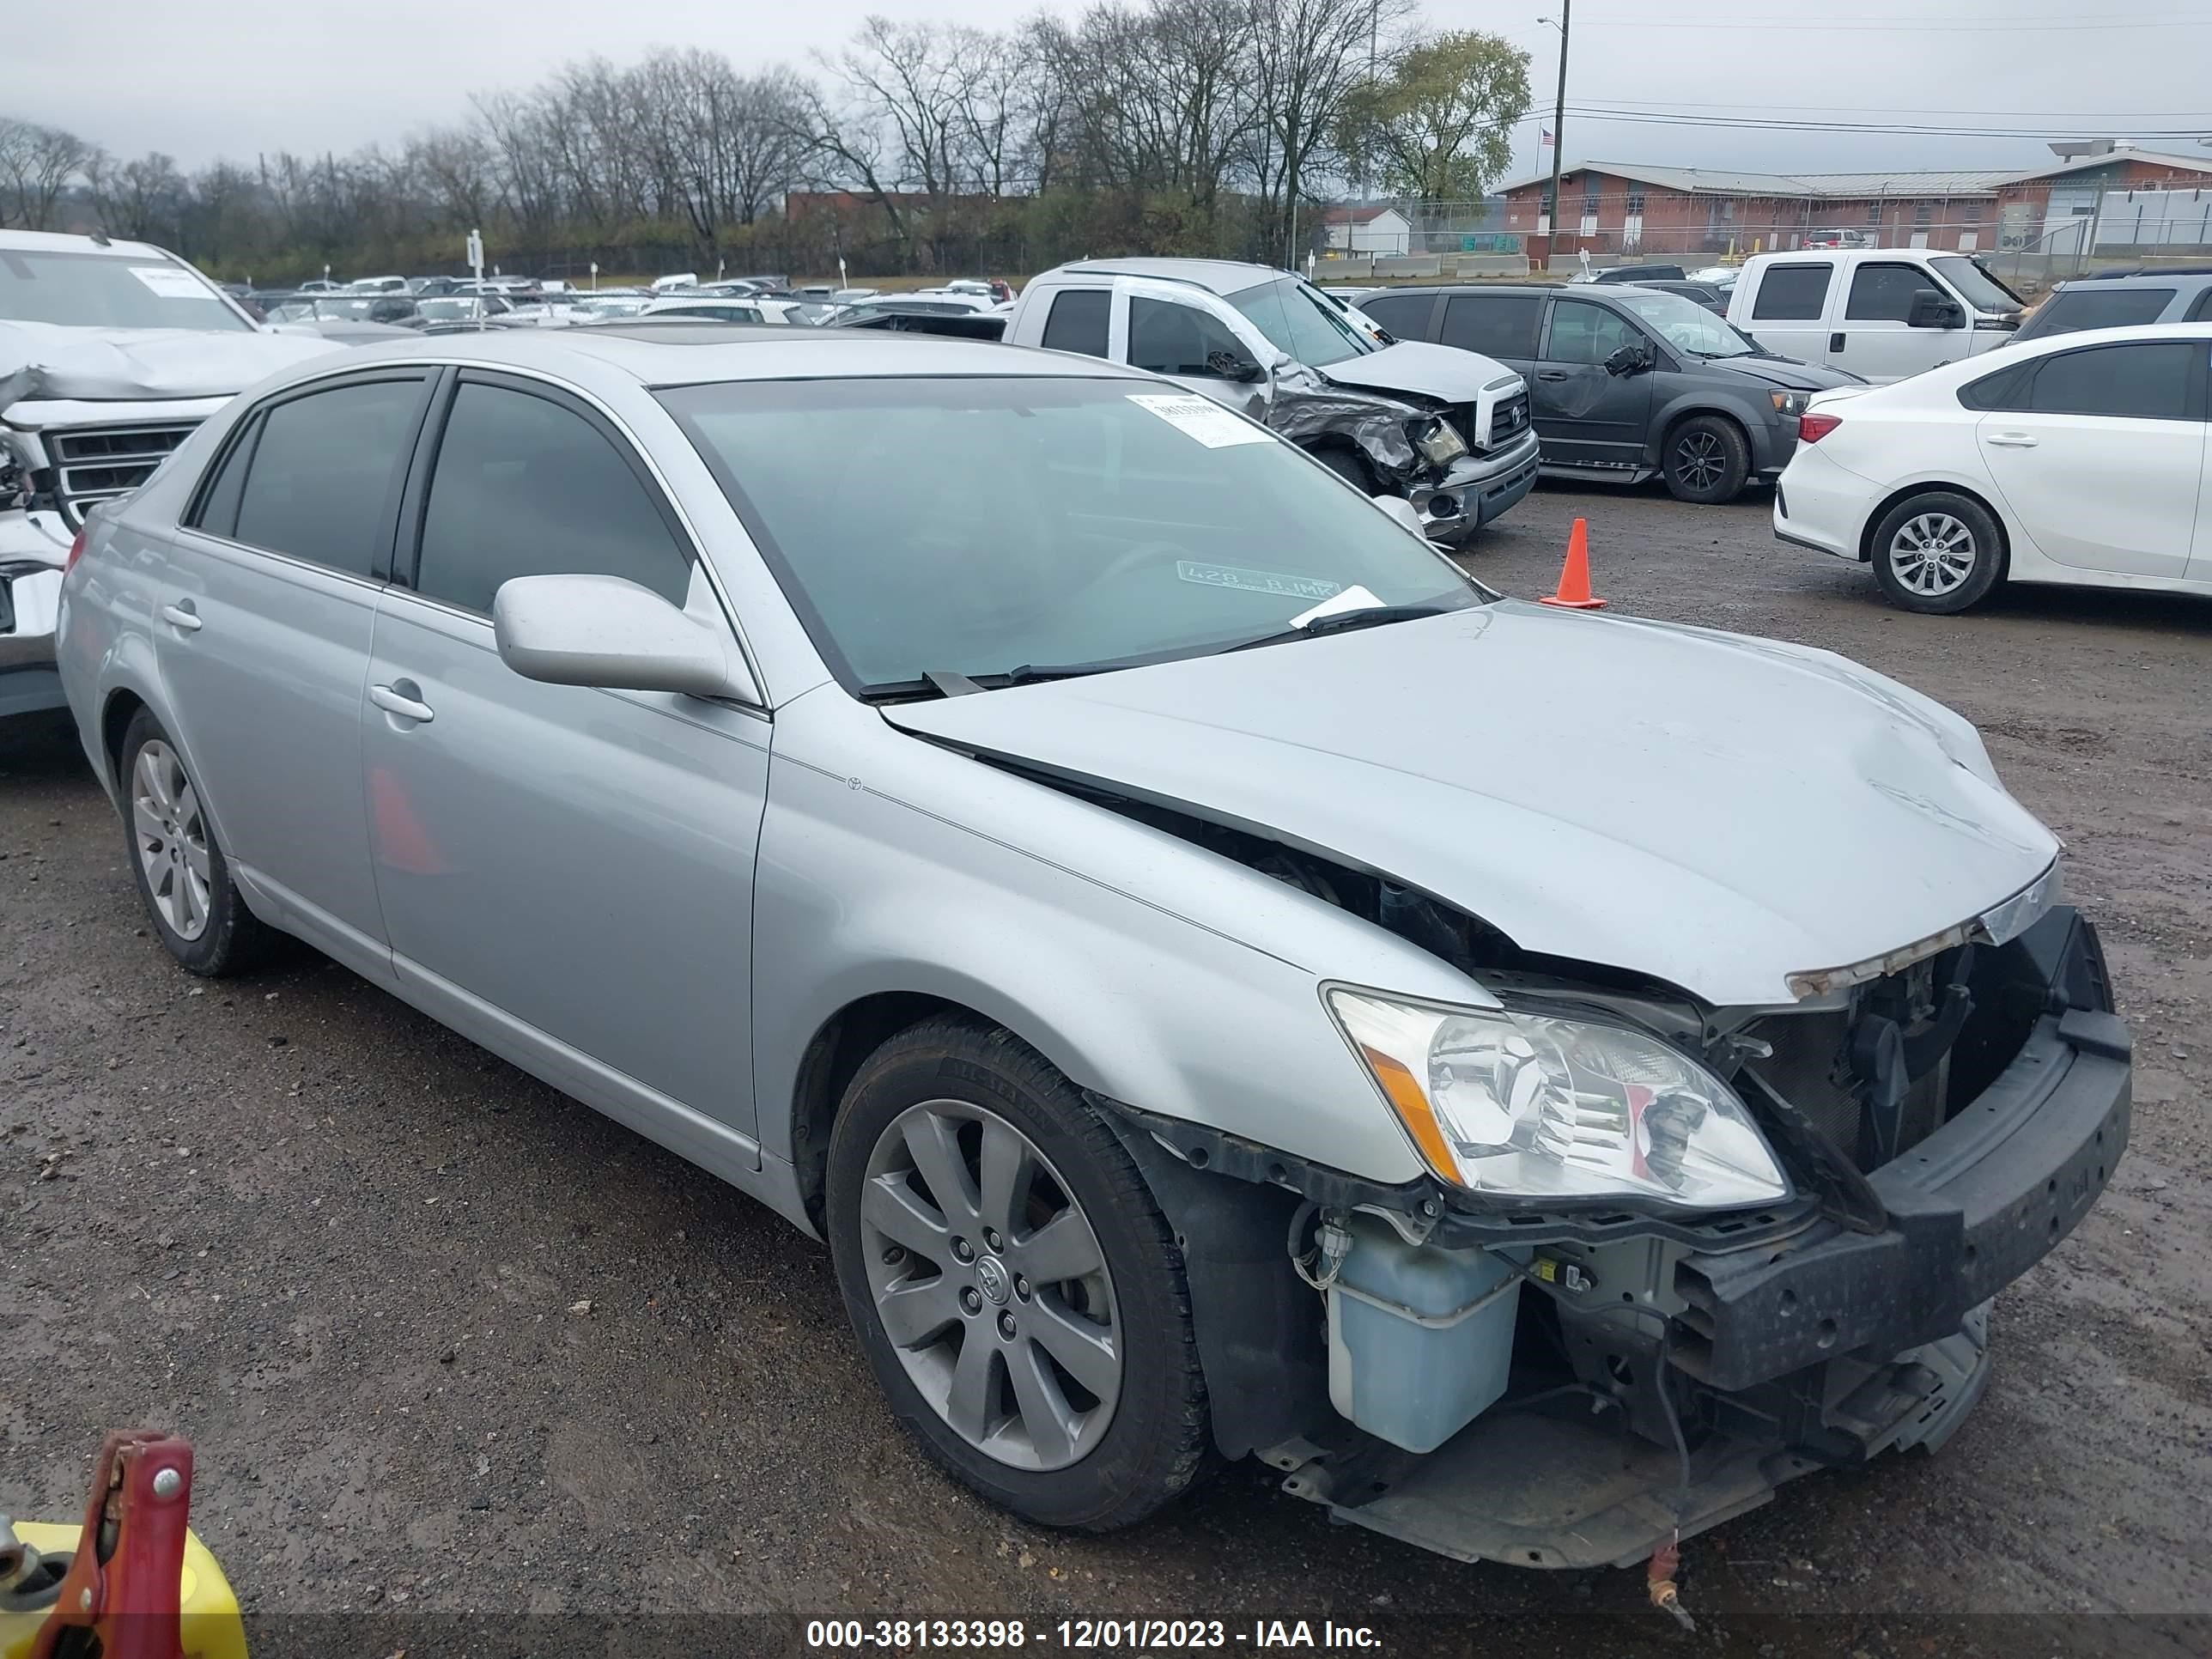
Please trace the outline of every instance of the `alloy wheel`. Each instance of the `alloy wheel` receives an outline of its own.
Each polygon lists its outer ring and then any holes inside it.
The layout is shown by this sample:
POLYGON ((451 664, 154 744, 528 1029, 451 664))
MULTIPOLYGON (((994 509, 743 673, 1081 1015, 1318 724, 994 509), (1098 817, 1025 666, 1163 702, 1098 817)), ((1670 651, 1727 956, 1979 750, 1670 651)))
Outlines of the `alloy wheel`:
POLYGON ((975 1103, 940 1098, 910 1106, 884 1129, 870 1155, 860 1210, 860 1242, 877 1316, 907 1373, 925 1400, 968 1444, 999 1462, 1036 1472, 1066 1468, 1093 1450, 1110 1425, 1122 1384, 1123 1346, 1114 1288, 1098 1238, 1072 1189, 1035 1143, 1010 1121, 975 1103))
POLYGON ((1693 431, 1683 436, 1675 446, 1675 471, 1682 484, 1693 490, 1709 489, 1719 482, 1727 471, 1727 459, 1721 439, 1710 431, 1693 431))
POLYGON ((1956 518, 1944 513, 1929 513, 1913 517, 1900 526, 1892 539, 1887 556, 1893 575, 1905 589, 1922 597, 1940 598, 1959 590, 1972 574, 1978 554, 1971 529, 1956 518))
POLYGON ((210 853, 207 830, 196 793, 174 752, 166 742, 155 738, 140 747, 133 769, 131 809, 134 842, 153 902, 164 923, 181 941, 196 941, 208 927, 210 910, 210 853))

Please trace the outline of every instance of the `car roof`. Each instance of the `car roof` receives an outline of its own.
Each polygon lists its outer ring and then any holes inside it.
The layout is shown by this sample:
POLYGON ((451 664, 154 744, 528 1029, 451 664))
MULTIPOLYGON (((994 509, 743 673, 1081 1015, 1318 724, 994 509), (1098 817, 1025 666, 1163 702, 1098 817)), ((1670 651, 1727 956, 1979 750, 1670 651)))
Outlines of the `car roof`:
POLYGON ((1127 276, 1186 282, 1222 295, 1242 292, 1265 283, 1293 276, 1292 272, 1259 264, 1200 258, 1133 258, 1079 261, 1065 265, 1050 275, 1127 276))
POLYGON ((2212 283, 2212 265, 2197 264, 2166 270, 2144 269, 2094 273, 2058 283, 2057 291, 2092 287, 2098 291, 2137 288, 2171 288, 2178 286, 2201 286, 2212 283))
POLYGON ((1150 382, 1150 375, 1097 358, 939 336, 859 330, 794 329, 789 326, 641 319, 568 330, 526 330, 439 337, 435 347, 371 346, 348 354, 342 365, 323 358, 307 366, 325 375, 349 366, 405 358, 532 369, 556 374, 588 368, 611 372, 649 388, 744 380, 954 376, 1121 379, 1150 382))
POLYGON ((173 257, 155 245, 113 239, 103 244, 84 235, 33 231, 0 229, 0 250, 23 252, 65 252, 167 261, 173 257))

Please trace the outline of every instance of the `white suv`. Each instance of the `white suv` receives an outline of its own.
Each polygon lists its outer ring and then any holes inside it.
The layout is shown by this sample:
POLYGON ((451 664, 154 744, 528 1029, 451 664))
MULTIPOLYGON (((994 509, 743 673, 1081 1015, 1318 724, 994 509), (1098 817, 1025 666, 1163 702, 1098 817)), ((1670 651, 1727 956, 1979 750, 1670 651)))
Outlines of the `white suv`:
POLYGON ((63 706, 53 647, 64 562, 90 509, 140 486, 191 431, 238 391, 276 370, 337 348, 319 337, 270 333, 191 267, 155 246, 80 236, 0 229, 0 718, 63 706))

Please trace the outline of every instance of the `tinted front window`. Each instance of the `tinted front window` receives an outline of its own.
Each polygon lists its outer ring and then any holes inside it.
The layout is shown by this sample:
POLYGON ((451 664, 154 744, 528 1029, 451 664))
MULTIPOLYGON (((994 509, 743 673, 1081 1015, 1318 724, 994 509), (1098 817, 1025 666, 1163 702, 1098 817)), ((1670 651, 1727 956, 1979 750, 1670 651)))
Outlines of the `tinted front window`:
POLYGON ((1534 360, 1544 303, 1542 294, 1492 294, 1453 295, 1447 301, 1441 343, 1505 359, 1534 360))
POLYGON ((415 432, 422 390, 419 380, 407 379, 344 386, 282 402, 266 410, 239 504, 235 539, 361 577, 374 574, 387 509, 415 432))
POLYGON ((2203 292, 2200 293, 2188 314, 2187 320, 2195 321, 2212 320, 2212 288, 2207 288, 2203 292))
POLYGON ((1817 320, 1821 315, 1832 266, 1827 262, 1778 264, 1769 267, 1759 280, 1752 313, 1754 320, 1817 320))
POLYGON ((1684 296, 1672 292, 1623 289, 1619 303, 1649 330, 1684 354, 1704 358, 1723 358, 1749 355, 1759 349, 1754 343, 1712 311, 1684 296))
POLYGON ((717 473, 819 647, 851 684, 904 687, 932 670, 986 677, 1022 666, 1087 664, 1206 653, 1283 630, 1294 617, 1357 585, 1386 604, 1468 605, 1482 597, 1452 566, 1294 448, 1195 394, 1119 380, 915 379, 718 383, 659 393, 717 473), (869 457, 869 489, 848 487, 853 454, 869 457))
POLYGON ((1304 365, 1325 365, 1377 349, 1334 305, 1294 277, 1287 277, 1228 296, 1231 304, 1249 319, 1272 344, 1304 365))
POLYGON ((99 328, 250 331, 253 326, 191 269, 158 258, 0 248, 0 319, 99 328))
POLYGON ((514 577, 554 574, 594 574, 622 577, 682 605, 689 591, 690 562, 641 480, 611 441, 579 414, 546 398, 495 386, 465 383, 459 389, 441 444, 425 513, 415 586, 427 596, 467 611, 489 613, 500 585, 514 577))
POLYGON ((1942 295, 1931 279, 1917 266, 1903 264, 1870 263, 1860 265, 1852 276, 1844 316, 1850 320, 1889 320, 1903 323, 1908 321, 1916 294, 1924 289, 1942 295))
POLYGON ((2131 288, 2093 285, 2065 289, 2050 298, 2015 334, 2015 343, 2066 332, 2105 327, 2131 325, 2155 321, 2175 295, 2172 288, 2131 288))
POLYGON ((1430 329, 1435 298, 1431 294, 1394 295, 1387 295, 1364 296, 1358 307, 1378 325, 1396 337, 1410 340, 1429 340, 1431 337, 1430 329))
POLYGON ((1605 307, 1583 301, 1562 301, 1555 306, 1545 355, 1546 361, 1582 365, 1601 364, 1622 346, 1643 343, 1633 327, 1622 317, 1605 307))
POLYGON ((1108 354, 1109 291, 1105 289, 1066 290, 1053 296, 1042 341, 1044 349, 1080 353, 1103 358, 1108 354))
POLYGON ((2036 412, 2172 419, 2188 419, 2190 380, 2193 359, 2202 344, 2177 342, 2094 347, 2046 358, 2037 371, 2029 396, 2029 407, 2036 412))
POLYGON ((1240 341, 1218 319, 1191 307, 1135 296, 1130 305, 1128 360, 1132 366, 1162 374, 1226 378, 1233 374, 1237 365, 1249 362, 1249 353, 1240 341))

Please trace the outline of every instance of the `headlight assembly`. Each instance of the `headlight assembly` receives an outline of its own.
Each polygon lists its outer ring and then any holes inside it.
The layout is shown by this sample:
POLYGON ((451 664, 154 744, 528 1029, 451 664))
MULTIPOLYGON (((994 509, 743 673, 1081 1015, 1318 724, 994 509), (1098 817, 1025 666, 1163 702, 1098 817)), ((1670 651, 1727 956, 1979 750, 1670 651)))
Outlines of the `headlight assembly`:
POLYGON ((1640 1197, 1686 1208, 1713 1209, 1770 1204, 1790 1196, 1790 1182, 1735 1094, 1695 1060, 1652 1037, 1625 1027, 1519 1011, 1439 1007, 1340 988, 1327 993, 1332 1012, 1424 1161, 1438 1177, 1472 1191, 1535 1198, 1640 1197))
POLYGON ((1414 428, 1413 441, 1419 453, 1433 465, 1443 467, 1468 453, 1467 445, 1456 428, 1443 418, 1434 418, 1414 428))
POLYGON ((1810 396, 1809 392, 1774 391, 1770 393, 1770 401, 1776 413, 1791 416, 1802 416, 1806 408, 1810 396))

